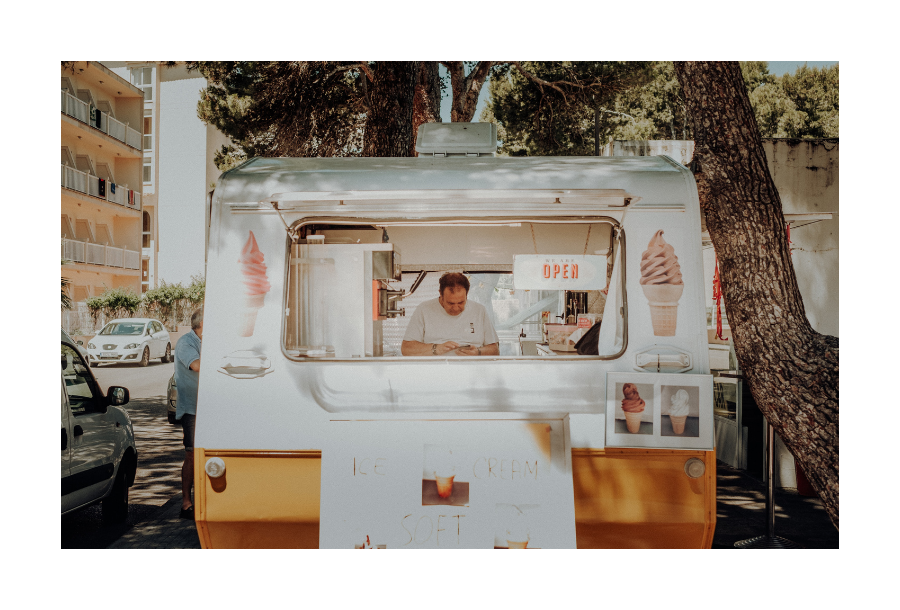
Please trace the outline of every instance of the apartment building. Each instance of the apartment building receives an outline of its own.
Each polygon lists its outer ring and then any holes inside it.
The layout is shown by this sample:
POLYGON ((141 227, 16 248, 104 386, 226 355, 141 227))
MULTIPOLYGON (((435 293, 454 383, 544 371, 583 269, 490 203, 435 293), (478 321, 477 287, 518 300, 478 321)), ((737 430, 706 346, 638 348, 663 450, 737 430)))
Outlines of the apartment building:
POLYGON ((167 66, 164 62, 130 61, 104 61, 106 67, 144 91, 142 114, 142 186, 144 210, 150 212, 144 217, 143 238, 143 255, 147 266, 142 281, 144 286, 154 287, 161 282, 189 284, 192 276, 204 274, 205 251, 204 232, 207 194, 220 175, 213 161, 215 151, 230 141, 213 126, 204 124, 197 116, 197 104, 207 81, 197 72, 188 72, 184 65, 167 66))
POLYGON ((145 227, 154 225, 153 212, 145 208, 142 199, 142 151, 143 91, 96 61, 65 62, 61 69, 61 258, 71 262, 62 266, 61 275, 70 281, 70 296, 76 304, 109 288, 129 288, 139 293, 147 271, 147 257, 142 247, 145 227))

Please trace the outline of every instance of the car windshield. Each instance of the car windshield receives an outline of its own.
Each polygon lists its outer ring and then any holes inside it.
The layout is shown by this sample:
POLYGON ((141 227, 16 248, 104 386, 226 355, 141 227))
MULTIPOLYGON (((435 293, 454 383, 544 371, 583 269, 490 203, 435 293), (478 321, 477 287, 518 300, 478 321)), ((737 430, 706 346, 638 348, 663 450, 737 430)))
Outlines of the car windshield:
POLYGON ((106 325, 100 333, 102 335, 140 335, 144 332, 145 325, 144 323, 122 322, 113 322, 106 325))

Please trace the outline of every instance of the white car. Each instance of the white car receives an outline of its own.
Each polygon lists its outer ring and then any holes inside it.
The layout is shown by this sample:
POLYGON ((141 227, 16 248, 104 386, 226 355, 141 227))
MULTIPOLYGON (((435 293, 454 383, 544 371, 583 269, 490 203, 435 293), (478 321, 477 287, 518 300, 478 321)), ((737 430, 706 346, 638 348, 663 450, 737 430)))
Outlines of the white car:
POLYGON ((137 363, 141 366, 148 366, 150 359, 159 358, 164 363, 173 361, 172 346, 168 332, 158 320, 146 318, 127 318, 111 321, 88 343, 87 348, 90 358, 91 364, 128 362, 137 363))
POLYGON ((66 514, 102 501, 102 516, 105 521, 124 521, 128 515, 128 488, 134 484, 138 459, 132 424, 126 410, 121 407, 129 401, 128 389, 118 386, 110 387, 105 397, 92 373, 73 342, 62 340, 61 348, 61 515, 66 514))

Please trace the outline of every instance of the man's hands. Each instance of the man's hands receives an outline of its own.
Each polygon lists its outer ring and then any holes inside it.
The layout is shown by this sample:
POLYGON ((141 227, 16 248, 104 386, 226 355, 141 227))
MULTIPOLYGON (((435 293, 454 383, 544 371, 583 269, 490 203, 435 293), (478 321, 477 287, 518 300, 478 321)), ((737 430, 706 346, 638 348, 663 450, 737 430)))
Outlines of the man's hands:
POLYGON ((499 355, 499 347, 497 343, 481 347, 467 346, 461 347, 459 343, 452 341, 436 344, 411 341, 403 341, 401 345, 401 353, 405 356, 444 356, 453 351, 455 355, 464 356, 472 356, 499 355))
POLYGON ((435 344, 434 351, 433 349, 434 355, 440 356, 452 351, 458 350, 459 344, 453 341, 449 341, 439 344, 435 344))
POLYGON ((472 346, 467 347, 460 347, 455 350, 457 354, 464 356, 476 356, 480 355, 480 348, 472 346))

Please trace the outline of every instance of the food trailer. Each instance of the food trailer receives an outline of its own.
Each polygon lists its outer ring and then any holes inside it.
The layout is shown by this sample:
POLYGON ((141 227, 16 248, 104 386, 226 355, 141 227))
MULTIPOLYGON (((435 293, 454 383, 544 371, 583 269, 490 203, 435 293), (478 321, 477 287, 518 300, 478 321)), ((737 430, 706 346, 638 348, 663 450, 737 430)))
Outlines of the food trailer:
POLYGON ((427 124, 418 132, 417 158, 255 158, 222 174, 208 202, 207 282, 195 445, 195 516, 203 548, 710 548, 715 524, 715 453, 702 269, 699 202, 692 172, 667 157, 494 157, 496 128, 490 123, 427 124), (438 280, 446 272, 461 272, 469 278, 468 300, 483 304, 499 339, 499 356, 402 356, 400 346, 415 307, 438 296, 438 280))

